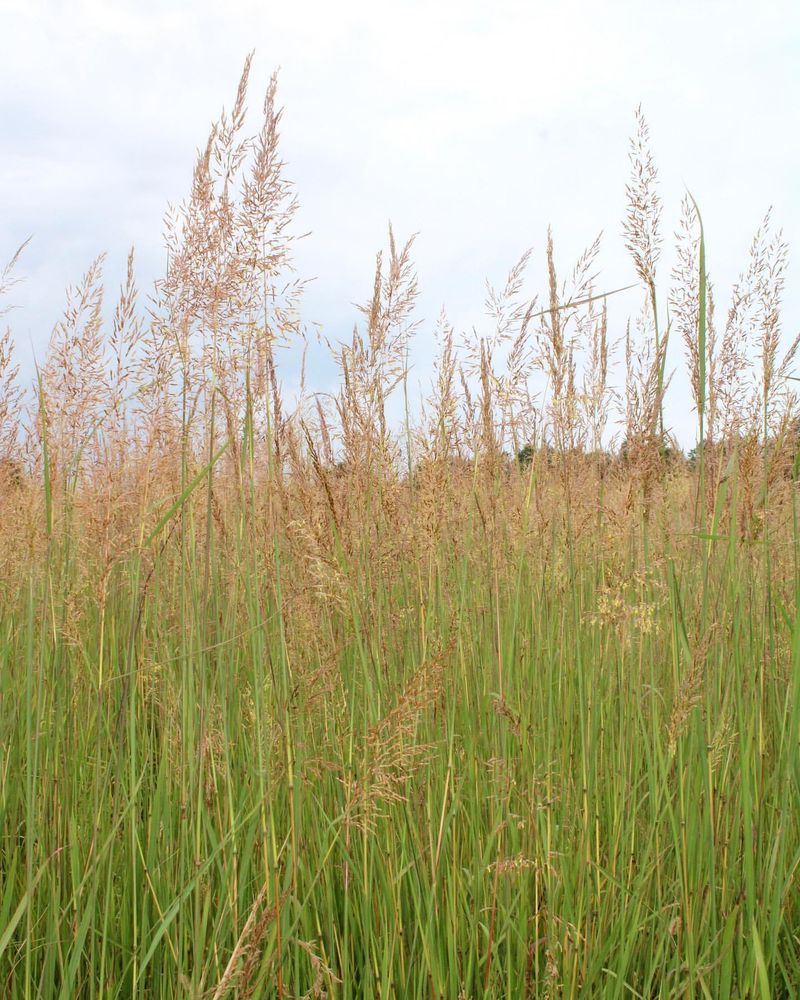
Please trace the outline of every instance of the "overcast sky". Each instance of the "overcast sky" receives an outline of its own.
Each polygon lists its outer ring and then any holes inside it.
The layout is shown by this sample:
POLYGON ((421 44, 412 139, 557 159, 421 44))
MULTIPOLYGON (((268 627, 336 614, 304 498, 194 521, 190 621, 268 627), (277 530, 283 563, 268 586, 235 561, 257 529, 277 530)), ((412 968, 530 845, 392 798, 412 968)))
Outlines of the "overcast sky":
MULTIPOLYGON (((628 149, 637 103, 643 105, 662 182, 665 236, 675 231, 681 193, 689 187, 703 209, 711 271, 724 309, 729 284, 744 265, 751 236, 769 205, 794 249, 784 315, 787 338, 800 328, 797 255, 800 244, 800 3, 796 0, 672 0, 662 3, 633 0, 515 0, 341 1, 207 0, 72 0, 3 0, 0 21, 0 262, 28 235, 35 237, 18 270, 26 282, 14 290, 13 326, 23 364, 43 352, 64 300, 64 286, 77 280, 95 254, 107 250, 110 285, 117 286, 129 245, 136 245, 143 287, 158 274, 163 261, 161 224, 165 206, 186 196, 196 151, 223 104, 230 107, 246 53, 256 49, 250 104, 255 109, 272 70, 280 66, 280 103, 284 105, 283 152, 302 204, 297 228, 312 231, 297 251, 299 273, 316 279, 306 295, 303 313, 333 338, 347 336, 356 315, 352 304, 369 296, 374 253, 383 245, 389 218, 399 236, 419 232, 416 256, 421 287, 417 372, 426 375, 430 330, 443 303, 459 328, 483 323, 484 278, 499 283, 525 247, 533 247, 531 292, 543 288, 546 227, 553 223, 558 259, 565 270, 601 229, 605 232, 601 284, 610 289, 635 280, 620 236, 628 149)), ((690 437, 693 424, 682 383, 676 380, 670 414, 681 439, 690 437)), ((323 383, 332 373, 312 357, 311 376, 323 383)), ((619 308, 635 314, 640 296, 630 292, 619 308)), ((670 255, 662 265, 662 287, 666 294, 670 255)))

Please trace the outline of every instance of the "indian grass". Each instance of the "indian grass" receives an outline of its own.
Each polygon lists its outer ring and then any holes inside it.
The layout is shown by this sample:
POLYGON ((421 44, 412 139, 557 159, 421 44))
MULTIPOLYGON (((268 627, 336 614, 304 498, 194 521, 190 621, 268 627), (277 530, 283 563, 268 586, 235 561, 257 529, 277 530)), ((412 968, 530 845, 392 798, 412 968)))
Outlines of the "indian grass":
POLYGON ((685 459, 664 433, 667 337, 656 289, 660 210, 644 120, 639 114, 626 231, 645 306, 626 337, 623 446, 608 446, 613 346, 605 300, 593 278, 596 242, 561 281, 548 235, 545 308, 521 293, 526 254, 487 304, 496 328, 460 341, 443 314, 435 386, 418 417, 408 403, 408 359, 416 285, 409 244, 394 242, 377 262, 372 296, 352 340, 334 350, 342 381, 333 399, 305 394, 292 412, 282 401, 275 351, 297 336, 296 283, 289 270, 294 197, 282 174, 273 78, 256 139, 242 139, 249 59, 231 115, 219 120, 199 156, 189 200, 168 222, 170 264, 148 317, 139 317, 132 258, 105 352, 99 261, 72 297, 40 373, 29 414, 13 385, 9 338, 0 341, 0 415, 9 421, 0 494, 4 531, 0 586, 0 993, 13 997, 794 997, 800 990, 800 653, 796 422, 789 354, 778 359, 782 245, 759 235, 721 336, 715 340, 699 214, 687 220, 683 266, 671 295, 696 392, 700 433, 696 460, 685 459), (746 349, 754 339, 765 369, 750 387, 746 349), (390 398, 403 390, 405 428, 392 429, 390 398), (537 400, 529 387, 534 370, 546 373, 550 394, 537 400))

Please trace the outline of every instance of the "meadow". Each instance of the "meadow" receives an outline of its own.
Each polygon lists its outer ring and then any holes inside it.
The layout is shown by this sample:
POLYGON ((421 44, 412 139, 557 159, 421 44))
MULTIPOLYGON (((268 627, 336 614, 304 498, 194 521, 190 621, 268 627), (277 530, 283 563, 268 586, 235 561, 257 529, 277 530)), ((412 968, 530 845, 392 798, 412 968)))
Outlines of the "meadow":
MULTIPOLYGON (((609 330, 608 293, 596 280, 601 243, 593 242, 564 279, 557 274, 552 236, 539 258, 523 257, 487 296, 488 329, 464 335, 439 318, 435 379, 419 405, 409 387, 417 286, 411 244, 389 239, 351 341, 308 346, 331 353, 339 388, 286 401, 279 368, 283 348, 302 350, 301 280, 292 269, 296 199, 281 159, 274 78, 254 136, 245 121, 249 60, 231 111, 217 120, 195 166, 189 197, 165 221, 169 263, 150 299, 137 292, 134 257, 115 307, 105 309, 101 259, 73 290, 30 389, 20 383, 11 332, 0 341, 0 995, 15 998, 534 998, 788 998, 800 995, 800 543, 795 343, 786 349, 779 316, 788 250, 767 217, 728 304, 715 311, 699 209, 686 197, 673 273, 656 274, 663 243, 658 180, 643 116, 637 115, 623 231, 643 309, 624 328, 609 330), (688 457, 669 436, 671 353, 689 373, 699 444, 688 457), (522 294, 529 270, 540 260, 541 298, 522 294)), ((7 303, 25 252, 0 277, 7 303)))

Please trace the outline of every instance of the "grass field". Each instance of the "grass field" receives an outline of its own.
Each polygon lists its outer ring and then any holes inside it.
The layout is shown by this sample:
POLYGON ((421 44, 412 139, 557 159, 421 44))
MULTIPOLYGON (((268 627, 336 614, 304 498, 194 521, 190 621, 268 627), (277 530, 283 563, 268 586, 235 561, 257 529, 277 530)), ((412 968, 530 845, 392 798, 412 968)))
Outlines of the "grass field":
POLYGON ((613 348, 593 244, 562 284, 550 242, 542 303, 521 296, 524 258, 489 300, 493 330, 462 343, 442 318, 436 379, 422 407, 393 422, 390 407, 408 398, 408 348, 416 286, 410 248, 391 241, 354 340, 333 350, 342 381, 333 397, 304 391, 297 406, 282 402, 276 348, 301 338, 291 260, 293 195, 280 163, 274 85, 256 139, 242 138, 247 69, 232 112, 218 122, 196 165, 190 198, 167 222, 170 264, 149 313, 138 305, 132 267, 112 322, 103 321, 99 262, 72 295, 30 398, 18 392, 9 336, 0 343, 0 728, 0 996, 163 998, 794 997, 800 994, 800 535, 791 348, 783 355, 779 312, 786 248, 764 223, 724 321, 715 321, 698 212, 688 199, 671 291, 658 297, 660 202, 643 119, 632 144, 626 237, 645 303, 621 350, 622 389, 612 390, 613 348), (667 436, 667 346, 682 341, 697 410, 699 446, 689 460, 667 436), (621 412, 624 444, 608 445, 613 413, 621 412))

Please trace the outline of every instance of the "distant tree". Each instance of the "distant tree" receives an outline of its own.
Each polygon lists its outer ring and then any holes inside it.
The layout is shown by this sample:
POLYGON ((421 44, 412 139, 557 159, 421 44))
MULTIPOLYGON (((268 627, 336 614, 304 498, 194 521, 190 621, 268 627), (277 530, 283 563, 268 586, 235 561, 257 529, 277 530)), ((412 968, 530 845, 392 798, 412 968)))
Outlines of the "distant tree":
POLYGON ((527 468, 532 462, 535 454, 535 450, 532 444, 528 443, 521 448, 517 453, 517 461, 521 468, 527 468))

